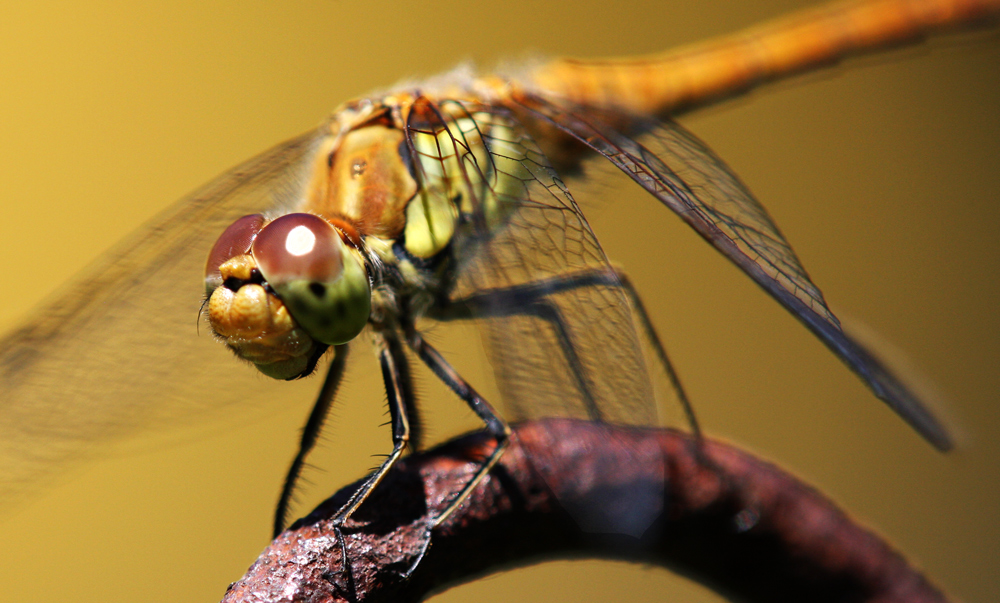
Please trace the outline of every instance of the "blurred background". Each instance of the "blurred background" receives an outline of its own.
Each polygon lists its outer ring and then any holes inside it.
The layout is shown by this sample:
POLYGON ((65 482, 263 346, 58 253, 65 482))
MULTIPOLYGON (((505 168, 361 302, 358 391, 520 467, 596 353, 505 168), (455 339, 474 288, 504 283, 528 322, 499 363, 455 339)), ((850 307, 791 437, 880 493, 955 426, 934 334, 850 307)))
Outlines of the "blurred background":
MULTIPOLYGON (((581 200, 611 258, 624 265, 642 292, 709 435, 738 443, 803 477, 891 541, 950 593, 966 601, 999 601, 1000 404, 999 238, 1000 212, 1000 38, 982 31, 862 60, 768 88, 681 120, 732 166, 770 211, 837 313, 878 333, 911 361, 948 402, 941 408, 962 438, 958 451, 942 456, 918 438, 795 320, 653 200, 624 180, 581 187, 581 200)), ((408 78, 432 75, 468 59, 487 69, 501 60, 562 55, 593 57, 647 53, 725 33, 803 6, 801 1, 606 2, 387 2, 226 3, 201 1, 170 3, 5 3, 0 28, 0 252, 4 268, 0 326, 11 329, 40 301, 105 249, 173 201, 233 165, 315 125, 340 102, 408 78)), ((217 601, 269 541, 272 506, 310 403, 315 380, 271 404, 229 409, 223 421, 192 425, 165 438, 146 434, 63 477, 51 488, 0 519, 0 591, 5 601, 217 601)), ((713 593, 661 569, 597 561, 554 562, 494 575, 440 594, 433 601, 717 601, 713 593)), ((349 381, 331 419, 300 515, 325 493, 361 476, 390 445, 381 384, 371 353, 357 345, 349 381)), ((421 371, 430 437, 437 440, 477 425, 464 407, 421 371)), ((479 345, 469 332, 442 347, 445 353, 479 345)))

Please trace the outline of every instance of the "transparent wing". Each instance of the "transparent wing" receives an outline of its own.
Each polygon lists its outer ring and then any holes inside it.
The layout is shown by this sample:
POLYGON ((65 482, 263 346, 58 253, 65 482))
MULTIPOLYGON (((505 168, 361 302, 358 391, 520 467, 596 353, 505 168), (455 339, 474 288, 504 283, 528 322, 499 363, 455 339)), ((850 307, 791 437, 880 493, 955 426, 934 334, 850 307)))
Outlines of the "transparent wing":
MULTIPOLYGON (((425 187, 439 174, 457 176, 443 188, 449 199, 458 199, 461 215, 452 250, 456 266, 453 295, 477 318, 509 421, 545 417, 569 417, 629 425, 656 425, 657 410, 627 295, 575 200, 525 129, 505 109, 466 102, 416 105, 410 117, 410 133, 425 187)), ((604 492, 602 500, 562 501, 584 531, 642 536, 663 510, 663 486, 652 484, 646 492, 604 492)), ((633 462, 663 464, 662 457, 635 459, 621 448, 633 462)))
POLYGON ((564 416, 627 424, 656 424, 657 415, 645 362, 639 345, 629 303, 598 242, 572 196, 526 131, 502 108, 473 103, 417 101, 409 117, 409 136, 423 185, 459 201, 462 216, 451 246, 456 267, 453 298, 465 300, 467 309, 477 318, 495 373, 508 420, 564 416))
POLYGON ((827 306, 819 289, 813 284, 793 251, 764 209, 734 174, 698 139, 675 123, 629 119, 629 130, 643 131, 645 144, 640 144, 615 125, 621 118, 524 94, 515 101, 537 118, 556 127, 599 152, 676 213, 712 245, 732 261, 801 321, 869 385, 873 391, 932 444, 944 451, 953 446, 945 430, 916 397, 867 350, 844 333, 839 322, 827 306))
POLYGON ((304 170, 322 130, 318 129, 280 145, 240 165, 172 206, 91 265, 78 279, 33 313, 33 320, 2 337, 0 347, 0 507, 9 504, 57 468, 86 456, 97 444, 113 440, 141 426, 170 424, 193 413, 260 395, 269 385, 240 363, 198 325, 206 257, 216 237, 237 217, 294 202, 304 184, 304 170))

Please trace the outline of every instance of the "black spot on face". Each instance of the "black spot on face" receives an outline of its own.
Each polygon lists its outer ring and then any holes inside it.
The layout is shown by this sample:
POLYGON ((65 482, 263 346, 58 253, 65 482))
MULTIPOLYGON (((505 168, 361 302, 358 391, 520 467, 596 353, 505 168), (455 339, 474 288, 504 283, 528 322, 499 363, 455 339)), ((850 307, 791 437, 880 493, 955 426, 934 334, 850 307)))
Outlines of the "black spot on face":
POLYGON ((326 286, 320 283, 313 282, 309 284, 309 289, 312 294, 319 298, 325 297, 327 291, 326 286))
POLYGON ((264 286, 266 289, 270 290, 269 286, 267 285, 263 276, 258 268, 253 268, 249 279, 245 280, 234 276, 227 277, 223 282, 223 286, 232 291, 236 292, 243 286, 247 284, 255 284, 264 286))

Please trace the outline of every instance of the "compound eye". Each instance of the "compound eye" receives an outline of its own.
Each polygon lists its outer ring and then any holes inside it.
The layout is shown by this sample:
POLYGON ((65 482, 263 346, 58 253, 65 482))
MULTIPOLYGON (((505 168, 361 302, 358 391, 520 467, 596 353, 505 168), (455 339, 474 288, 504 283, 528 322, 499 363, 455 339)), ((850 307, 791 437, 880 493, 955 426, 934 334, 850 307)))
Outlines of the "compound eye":
POLYGON ((312 214, 298 213, 281 216, 265 226, 253 242, 251 251, 261 275, 286 306, 297 323, 305 329, 314 340, 330 345, 338 345, 351 340, 364 328, 370 315, 371 295, 367 272, 359 255, 344 243, 338 231, 328 222, 312 214))
POLYGON ((220 266, 232 258, 249 253, 255 238, 261 230, 265 220, 261 214, 252 214, 240 218, 230 225, 217 240, 210 253, 206 265, 205 274, 206 286, 209 293, 222 284, 220 266))
POLYGON ((276 289, 287 283, 302 279, 314 282, 328 282, 338 278, 343 268, 340 236, 332 225, 315 215, 304 213, 294 213, 277 218, 268 224, 258 235, 252 245, 252 252, 258 268, 268 283, 276 289))

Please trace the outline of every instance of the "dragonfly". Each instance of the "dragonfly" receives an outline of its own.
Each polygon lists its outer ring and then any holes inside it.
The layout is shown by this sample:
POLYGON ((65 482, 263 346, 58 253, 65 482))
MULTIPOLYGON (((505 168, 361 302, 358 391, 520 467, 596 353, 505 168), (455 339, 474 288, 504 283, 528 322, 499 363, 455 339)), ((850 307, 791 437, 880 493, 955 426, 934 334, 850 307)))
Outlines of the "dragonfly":
MULTIPOLYGON (((621 63, 563 61, 498 76, 480 76, 463 69, 424 84, 345 103, 322 125, 232 169, 173 206, 103 257, 70 287, 2 341, 0 356, 0 487, 4 498, 31 487, 38 475, 87 453, 97 442, 122 437, 139 426, 157 424, 176 412, 167 407, 239 401, 259 387, 249 368, 229 359, 225 345, 270 378, 296 380, 326 367, 326 377, 309 425, 319 425, 342 377, 349 342, 359 337, 373 341, 381 362, 393 425, 394 451, 344 511, 345 519, 416 437, 407 419, 415 412, 407 348, 425 363, 481 417, 499 445, 455 502, 475 486, 502 453, 509 421, 556 415, 642 426, 657 422, 641 339, 659 340, 647 326, 640 298, 622 271, 611 264, 560 174, 572 173, 590 152, 604 157, 676 214, 798 318, 931 444, 943 450, 952 446, 948 434, 914 394, 842 328, 771 218, 721 159, 668 115, 703 98, 724 96, 817 62, 816 54, 789 62, 803 50, 790 43, 798 26, 782 22, 767 32, 755 31, 741 43, 782 49, 759 65, 733 72, 731 43, 720 45, 701 66, 703 79, 693 84, 678 55, 621 63), (425 340, 420 322, 474 319, 483 331, 501 394, 503 416, 425 340), (200 315, 225 344, 193 328, 200 315)), ((938 24, 917 18, 878 39, 844 35, 845 26, 868 31, 871 19, 844 20, 844 7, 812 19, 839 33, 818 62, 931 29, 938 24)), ((275 524, 283 527, 289 494, 316 432, 310 428, 289 474, 275 524)))

